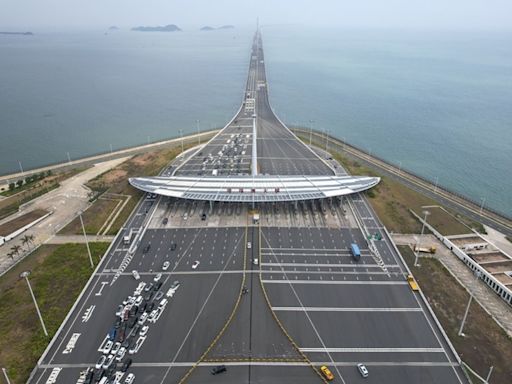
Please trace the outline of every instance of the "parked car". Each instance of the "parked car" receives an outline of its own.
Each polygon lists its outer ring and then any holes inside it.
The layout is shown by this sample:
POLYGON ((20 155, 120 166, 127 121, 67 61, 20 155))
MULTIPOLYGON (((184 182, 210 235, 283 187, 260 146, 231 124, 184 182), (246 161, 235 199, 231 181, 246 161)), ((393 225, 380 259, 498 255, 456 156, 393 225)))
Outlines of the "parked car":
POLYGON ((133 359, 129 358, 127 359, 126 359, 121 368, 121 372, 126 372, 131 365, 132 364, 132 360, 133 359))
POLYGON ((199 265, 200 263, 197 259, 192 265, 192 269, 196 269, 199 265))
POLYGON ((162 270, 166 271, 169 267, 170 266, 170 262, 168 261, 166 261, 163 263, 162 270))
POLYGON ((216 375, 227 371, 227 369, 225 365, 220 365, 215 367, 211 370, 211 374, 213 375, 216 375))

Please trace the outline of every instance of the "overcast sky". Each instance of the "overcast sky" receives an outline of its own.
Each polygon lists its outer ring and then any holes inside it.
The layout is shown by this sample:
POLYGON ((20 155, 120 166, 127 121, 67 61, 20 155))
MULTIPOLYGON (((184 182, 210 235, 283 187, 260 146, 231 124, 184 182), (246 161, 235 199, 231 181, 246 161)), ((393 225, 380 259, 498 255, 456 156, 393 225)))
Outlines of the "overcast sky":
POLYGON ((155 25, 176 24, 185 28, 206 25, 232 24, 238 26, 252 26, 258 14, 262 24, 295 24, 358 27, 395 27, 487 29, 512 29, 512 0, 0 0, 0 30, 18 28, 29 30, 40 28, 101 28, 113 25, 128 27, 139 25, 155 25))

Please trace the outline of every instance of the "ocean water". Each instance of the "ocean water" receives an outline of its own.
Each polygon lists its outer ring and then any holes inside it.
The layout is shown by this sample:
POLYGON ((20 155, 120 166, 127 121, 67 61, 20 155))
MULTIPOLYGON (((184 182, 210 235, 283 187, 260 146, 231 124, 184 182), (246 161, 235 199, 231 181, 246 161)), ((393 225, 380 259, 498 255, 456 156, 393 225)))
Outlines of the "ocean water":
MULTIPOLYGON (((402 166, 512 216, 512 38, 512 32, 420 31, 318 29, 295 26, 265 26, 262 33, 271 101, 278 115, 288 124, 312 125, 317 129, 327 129, 333 134, 402 166)), ((65 160, 68 152, 74 158, 122 147, 175 136, 195 130, 197 118, 201 129, 224 125, 239 106, 245 84, 253 31, 248 28, 213 32, 141 33, 122 31, 105 35, 101 32, 37 33, 34 37, 0 36, 0 173, 16 172, 19 160, 27 168, 65 160)))

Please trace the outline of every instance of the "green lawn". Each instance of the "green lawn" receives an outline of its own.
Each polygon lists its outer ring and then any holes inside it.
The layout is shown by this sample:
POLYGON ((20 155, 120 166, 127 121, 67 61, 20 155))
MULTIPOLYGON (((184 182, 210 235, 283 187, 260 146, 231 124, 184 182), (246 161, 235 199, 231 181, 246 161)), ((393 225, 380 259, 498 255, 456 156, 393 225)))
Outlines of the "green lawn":
MULTIPOLYGON (((89 278, 92 272, 85 244, 65 244, 63 245, 44 245, 0 278, 0 367, 6 367, 12 383, 24 383, 47 345, 50 339, 45 337, 41 327, 25 281, 18 277, 21 272, 27 270, 32 271, 29 278, 48 330, 52 338, 89 278)), ((94 261, 98 262, 108 247, 109 243, 90 243, 94 261)))

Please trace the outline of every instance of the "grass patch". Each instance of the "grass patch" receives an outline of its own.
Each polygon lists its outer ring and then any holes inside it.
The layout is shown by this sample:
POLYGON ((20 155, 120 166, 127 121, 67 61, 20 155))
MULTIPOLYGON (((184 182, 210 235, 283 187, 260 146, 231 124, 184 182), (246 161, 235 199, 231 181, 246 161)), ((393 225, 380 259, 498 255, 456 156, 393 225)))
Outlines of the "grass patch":
MULTIPOLYGON (((83 212, 82 217, 85 229, 87 234, 96 235, 99 231, 109 216, 119 203, 119 200, 108 200, 99 198, 87 209, 83 212)), ((79 217, 76 217, 58 233, 64 235, 83 234, 79 217)))
POLYGON ((469 297, 467 292, 452 276, 449 272, 436 258, 422 258, 420 261, 421 267, 414 267, 414 254, 408 246, 400 246, 400 251, 406 260, 428 301, 452 343, 464 362, 481 375, 485 377, 491 365, 494 366, 491 383, 509 383, 512 375, 512 368, 510 364, 512 357, 512 341, 505 332, 494 321, 477 302, 473 299, 464 330, 466 337, 459 337, 458 332, 469 297))
MULTIPOLYGON (((364 175, 381 177, 381 181, 377 186, 366 192, 367 197, 380 218, 384 224, 390 231, 398 233, 419 233, 421 230, 421 223, 409 212, 412 210, 419 215, 423 216, 423 206, 428 206, 439 205, 436 201, 418 192, 417 192, 395 180, 383 175, 353 159, 342 155, 334 152, 333 157, 341 163, 351 175, 364 175)), ((430 213, 427 221, 435 227, 438 231, 444 235, 462 234, 471 232, 468 228, 451 215, 438 208, 427 208, 430 213)))
POLYGON ((510 236, 506 236, 506 239, 510 242, 512 243, 512 237, 510 236))
MULTIPOLYGON (((19 383, 26 382, 31 371, 46 347, 50 340, 45 337, 40 324, 25 281, 19 278, 20 272, 30 269, 31 273, 29 278, 50 336, 53 336, 62 322, 92 273, 85 244, 64 244, 62 245, 44 245, 39 248, 29 257, 22 261, 11 270, 0 278, 0 353, 0 367, 6 367, 10 378, 13 383, 19 383)), ((92 253, 95 263, 99 261, 108 247, 109 243, 90 243, 92 253)))

